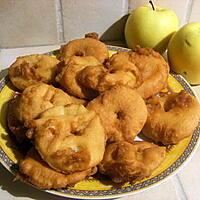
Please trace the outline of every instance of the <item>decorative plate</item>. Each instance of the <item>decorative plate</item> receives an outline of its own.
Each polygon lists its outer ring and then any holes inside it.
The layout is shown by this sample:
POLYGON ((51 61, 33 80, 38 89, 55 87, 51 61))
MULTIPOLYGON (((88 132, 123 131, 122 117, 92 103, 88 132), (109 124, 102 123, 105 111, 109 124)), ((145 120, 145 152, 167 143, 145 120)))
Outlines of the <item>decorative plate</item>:
MULTIPOLYGON (((104 177, 96 176, 80 182, 73 186, 66 189, 54 190, 45 190, 45 192, 51 193, 56 195, 61 196, 79 199, 108 199, 120 197, 133 194, 142 191, 158 184, 162 182, 171 176, 178 172, 178 171, 189 159, 194 152, 197 147, 200 136, 200 122, 198 126, 192 136, 183 140, 177 145, 171 145, 167 147, 167 155, 164 161, 157 169, 153 171, 152 175, 148 178, 141 181, 136 182, 132 184, 127 183, 120 187, 116 187, 112 182, 104 177)), ((0 161, 9 171, 15 175, 17 172, 17 164, 22 156, 22 155, 17 147, 10 137, 8 133, 6 122, 7 103, 9 99, 11 99, 14 92, 12 85, 9 80, 8 76, 6 74, 0 81, 0 161)), ((174 91, 174 92, 178 92, 183 89, 189 92, 190 94, 195 95, 188 83, 179 75, 172 73, 169 77, 168 81, 170 89, 174 91)), ((128 51, 128 49, 123 48, 119 47, 109 46, 111 56, 115 51, 128 51)), ((50 55, 55 55, 58 51, 47 53, 50 55)))

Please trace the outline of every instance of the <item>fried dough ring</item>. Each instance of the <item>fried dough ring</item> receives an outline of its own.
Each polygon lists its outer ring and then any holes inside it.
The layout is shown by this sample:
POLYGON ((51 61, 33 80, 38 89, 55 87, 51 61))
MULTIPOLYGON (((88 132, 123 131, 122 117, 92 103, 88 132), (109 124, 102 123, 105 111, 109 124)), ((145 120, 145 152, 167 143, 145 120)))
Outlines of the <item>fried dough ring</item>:
POLYGON ((92 56, 96 58, 100 63, 102 63, 109 58, 109 53, 106 45, 100 41, 96 39, 90 38, 84 38, 80 39, 76 39, 69 42, 65 45, 61 46, 60 51, 60 59, 65 61, 66 62, 73 56, 92 56))
POLYGON ((140 131, 142 129, 147 117, 147 109, 144 101, 140 95, 136 92, 130 88, 123 86, 116 86, 106 91, 95 99, 88 103, 87 107, 89 110, 93 110, 100 116, 101 120, 106 132, 107 136, 109 142, 124 140, 132 142, 135 137, 140 131))
POLYGON ((106 67, 100 66, 102 67, 92 66, 94 67, 89 66, 83 69, 80 73, 78 78, 80 83, 86 87, 90 88, 99 92, 103 92, 109 89, 114 86, 119 85, 129 86, 129 87, 133 88, 137 88, 142 83, 140 77, 139 70, 135 67, 133 63, 129 62, 129 63, 121 65, 115 66, 109 66, 109 69, 104 68, 106 67))
POLYGON ((154 49, 136 47, 134 51, 124 52, 120 52, 116 54, 113 55, 110 60, 111 65, 117 66, 122 65, 127 63, 128 61, 133 63, 137 67, 141 74, 143 82, 140 86, 136 89, 141 96, 146 99, 147 98, 159 92, 164 88, 167 86, 167 80, 169 73, 169 67, 167 63, 161 55, 153 50, 154 49))
POLYGON ((143 83, 137 90, 137 91, 143 98, 147 98, 159 92, 167 86, 167 81, 169 73, 169 67, 167 63, 164 59, 159 53, 154 51, 153 49, 147 48, 140 48, 136 47, 135 51, 131 54, 131 61, 137 66, 141 73, 144 82, 143 83))
POLYGON ((68 93, 75 96, 79 98, 88 99, 94 98, 98 94, 95 91, 85 87, 79 83, 78 77, 80 72, 86 67, 89 66, 101 66, 101 64, 96 58, 91 56, 87 56, 83 57, 82 57, 75 56, 71 57, 67 64, 57 76, 56 79, 56 81, 60 83, 62 87, 66 89, 68 93))
POLYGON ((74 184, 84 179, 92 174, 92 169, 84 170, 86 171, 76 172, 68 175, 60 173, 54 170, 47 165, 41 158, 35 149, 31 149, 28 153, 26 157, 21 161, 20 162, 19 166, 19 170, 22 175, 23 178, 34 185, 40 188, 41 189, 52 189, 65 188, 66 186, 74 184))
POLYGON ((113 87, 114 86, 120 85, 127 86, 133 89, 136 88, 142 84, 142 81, 140 73, 133 63, 129 62, 126 63, 121 65, 110 65, 107 72, 101 78, 97 87, 97 90, 101 92, 103 92, 113 87))
POLYGON ((29 126, 31 128, 27 134, 30 139, 30 137, 34 138, 35 146, 41 156, 50 166, 58 171, 68 174, 85 170, 87 170, 95 166, 101 162, 105 149, 105 135, 104 130, 99 118, 94 111, 88 111, 84 106, 72 104, 64 107, 60 106, 50 109, 42 114, 40 119, 34 120, 32 122, 29 126))
POLYGON ((103 66, 88 66, 86 67, 80 71, 79 75, 78 76, 78 80, 80 84, 87 88, 90 88, 97 91, 97 88, 100 81, 102 77, 106 72, 107 74, 107 69, 103 66))
POLYGON ((34 54, 33 55, 29 55, 21 57, 18 57, 16 60, 9 68, 8 74, 11 81, 15 87, 21 90, 23 90, 27 87, 38 82, 42 82, 52 84, 50 83, 54 83, 54 79, 56 74, 57 64, 60 62, 54 57, 46 55, 34 54))
POLYGON ((140 180, 151 175, 152 171, 155 169, 161 164, 165 157, 166 152, 165 147, 160 147, 152 143, 144 142, 134 142, 133 144, 123 141, 122 142, 118 142, 110 144, 106 147, 103 160, 99 165, 99 169, 100 173, 104 174, 110 177, 113 182, 120 183, 129 181, 133 181, 140 180))
POLYGON ((164 96, 159 98, 160 97, 153 97, 147 101, 148 114, 147 121, 143 129, 143 134, 151 139, 156 142, 160 142, 166 145, 169 144, 176 144, 185 138, 190 136, 193 132, 197 126, 200 118, 200 106, 197 100, 192 96, 185 91, 181 91, 181 92, 164 96))
POLYGON ((74 102, 69 95, 64 92, 61 90, 49 85, 42 83, 37 83, 26 88, 21 95, 19 99, 18 103, 14 109, 16 114, 17 119, 21 122, 23 122, 31 120, 39 116, 39 114, 48 109, 56 105, 65 105, 70 104, 74 102))

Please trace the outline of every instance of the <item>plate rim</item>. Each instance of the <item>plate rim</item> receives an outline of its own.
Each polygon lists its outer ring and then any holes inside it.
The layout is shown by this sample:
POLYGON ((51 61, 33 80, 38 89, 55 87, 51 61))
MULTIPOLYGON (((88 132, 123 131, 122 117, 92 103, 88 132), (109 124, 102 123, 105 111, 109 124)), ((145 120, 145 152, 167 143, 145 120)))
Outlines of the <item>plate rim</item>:
MULTIPOLYGON (((93 191, 87 190, 66 189, 62 190, 42 190, 29 183, 25 181, 22 182, 24 182, 41 191, 42 191, 59 196, 71 198, 84 199, 110 199, 127 196, 135 194, 144 191, 148 190, 166 181, 186 166, 186 165, 191 159, 200 144, 200 121, 190 140, 188 145, 182 154, 177 158, 178 159, 164 171, 156 176, 148 180, 146 180, 140 183, 141 184, 146 182, 150 182, 153 179, 159 176, 164 172, 165 172, 171 168, 172 166, 178 162, 178 165, 170 172, 166 175, 156 181, 152 183, 147 183, 143 188, 142 186, 139 188, 135 190, 130 186, 123 188, 117 189, 121 192, 117 193, 114 193, 116 189, 106 190, 93 190, 93 191), (192 139, 194 143, 189 152, 189 153, 185 155, 185 153, 188 149, 192 142, 192 139), (102 194, 103 195, 96 195, 94 191, 97 193, 102 193, 102 194), (194 135, 196 134, 197 136, 195 141, 194 135), (183 157, 182 161, 178 161, 182 158, 183 157), (103 194, 103 193, 107 193, 109 194, 103 194), (109 193, 109 191, 113 191, 111 192, 109 193), (92 191, 92 196, 91 194, 92 191)), ((193 89, 189 84, 182 76, 177 74, 173 72, 169 72, 181 85, 184 89, 197 98, 200 103, 200 101, 198 97, 193 89)), ((7 155, 0 146, 0 163, 10 172, 14 175, 15 175, 15 173, 11 168, 5 161, 6 160, 11 163, 12 162, 7 155)), ((9 80, 8 76, 6 74, 7 69, 4 70, 4 73, 2 78, 1 76, 0 83, 0 92, 1 92, 3 88, 9 80)), ((107 45, 109 50, 118 51, 130 51, 130 49, 122 47, 107 45)), ((59 50, 55 50, 47 53, 46 54, 50 55, 59 50)), ((2 74, 1 70, 0 74, 2 74)))

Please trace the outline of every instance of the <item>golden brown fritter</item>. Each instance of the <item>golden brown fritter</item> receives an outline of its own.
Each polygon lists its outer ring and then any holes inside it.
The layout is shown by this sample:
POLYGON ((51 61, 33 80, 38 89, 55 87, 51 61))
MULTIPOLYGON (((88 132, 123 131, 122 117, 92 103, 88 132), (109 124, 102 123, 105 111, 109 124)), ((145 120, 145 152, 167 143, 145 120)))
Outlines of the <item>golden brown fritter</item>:
POLYGON ((143 134, 151 139, 156 142, 160 142, 164 144, 175 144, 185 138, 190 136, 193 132, 197 126, 200 118, 200 106, 198 102, 195 98, 185 91, 180 91, 182 92, 167 95, 160 97, 154 97, 150 98, 147 102, 148 114, 147 121, 143 129, 143 134))
POLYGON ((96 58, 100 63, 104 63, 108 58, 109 57, 109 53, 106 45, 100 41, 96 39, 89 37, 86 38, 76 39, 69 42, 65 45, 61 46, 60 51, 60 58, 61 60, 65 60, 65 62, 69 62, 67 61, 73 56, 78 56, 82 57, 87 56, 92 56, 96 58))
POLYGON ((115 65, 110 65, 108 69, 107 73, 104 74, 99 81, 99 83, 97 87, 97 91, 102 92, 106 91, 106 90, 110 89, 114 86, 125 86, 129 87, 133 89, 139 87, 142 83, 142 81, 140 73, 133 63, 130 62, 123 65, 113 66, 115 65))
POLYGON ((153 170, 157 168, 163 161, 165 157, 166 152, 165 147, 160 147, 152 143, 144 142, 134 142, 133 144, 123 141, 110 144, 106 147, 103 159, 99 166, 100 173, 104 174, 110 177, 114 181, 112 182, 121 183, 129 181, 141 180, 142 179, 150 176, 153 170))
POLYGON ((51 84, 55 82, 54 78, 55 78, 56 73, 57 65, 59 61, 54 57, 46 55, 34 54, 33 55, 29 55, 20 57, 18 57, 16 61, 10 66, 8 74, 11 81, 15 87, 21 90, 23 90, 27 87, 38 82, 42 82, 51 84))
POLYGON ((137 91, 143 98, 147 98, 159 92, 166 87, 167 87, 167 81, 169 73, 169 67, 167 63, 164 59, 159 53, 154 51, 153 49, 147 48, 142 48, 136 47, 135 51, 131 53, 131 60, 136 66, 138 68, 142 75, 143 83, 137 90, 137 91))
POLYGON ((138 88, 143 82, 143 78, 141 73, 137 67, 134 63, 130 61, 129 56, 130 55, 125 52, 117 52, 116 54, 112 55, 112 56, 109 61, 109 64, 107 66, 109 70, 111 73, 119 70, 120 71, 122 70, 126 72, 132 73, 132 76, 134 76, 134 80, 135 82, 131 84, 127 84, 129 87, 134 88, 138 88))
POLYGON ((67 175, 56 171, 48 166, 41 158, 35 149, 31 149, 28 153, 26 157, 20 162, 19 167, 20 172, 22 175, 23 179, 24 179, 41 189, 52 189, 65 188, 66 186, 74 184, 84 179, 89 176, 93 173, 93 169, 89 169, 84 171, 77 172, 67 175))
POLYGON ((105 135, 104 130, 99 118, 94 111, 88 111, 84 106, 80 105, 71 104, 66 106, 57 106, 50 109, 41 114, 40 119, 34 120, 28 125, 30 129, 27 134, 29 138, 33 138, 34 140, 35 146, 42 158, 52 167, 58 171, 68 174, 89 169, 95 166, 101 162, 105 149, 105 135))
POLYGON ((103 66, 89 66, 83 69, 80 73, 78 79, 80 83, 81 84, 86 87, 94 90, 99 92, 103 92, 113 87, 113 86, 122 85, 127 86, 133 88, 137 88, 142 82, 140 76, 139 71, 135 66, 133 63, 130 62, 122 65, 112 66, 110 64, 108 69, 103 66))
POLYGON ((95 57, 89 56, 82 57, 76 56, 72 56, 74 57, 71 57, 67 64, 62 68, 61 72, 57 75, 56 80, 56 81, 60 83, 62 87, 66 89, 68 93, 75 96, 79 98, 88 99, 94 98, 97 94, 95 91, 85 87, 82 85, 80 83, 78 79, 79 74, 81 71, 82 70, 88 66, 101 66, 101 64, 95 57))
POLYGON ((21 95, 17 105, 16 106, 15 111, 17 119, 22 122, 28 121, 33 119, 37 117, 44 111, 56 105, 65 105, 73 103, 73 101, 69 95, 61 90, 49 85, 42 83, 38 83, 33 85, 32 85, 25 89, 21 95))
POLYGON ((116 86, 104 92, 104 93, 88 103, 87 107, 89 110, 93 110, 99 115, 106 132, 107 136, 109 142, 124 140, 132 142, 135 137, 140 131, 142 129, 147 117, 147 109, 144 101, 140 95, 136 92, 130 88, 123 86, 116 86))
POLYGON ((87 88, 93 89, 94 91, 96 90, 97 92, 97 88, 102 77, 106 72, 107 74, 107 70, 103 65, 101 66, 88 66, 81 70, 77 78, 79 83, 83 86, 87 88))
POLYGON ((153 50, 154 49, 137 47, 133 50, 135 51, 124 52, 120 52, 116 54, 115 54, 111 57, 110 62, 112 66, 119 66, 127 63, 128 62, 132 62, 134 65, 139 71, 141 75, 142 84, 137 86, 137 91, 143 98, 147 98, 159 92, 164 88, 167 86, 167 80, 169 73, 169 67, 167 63, 161 55, 153 50))

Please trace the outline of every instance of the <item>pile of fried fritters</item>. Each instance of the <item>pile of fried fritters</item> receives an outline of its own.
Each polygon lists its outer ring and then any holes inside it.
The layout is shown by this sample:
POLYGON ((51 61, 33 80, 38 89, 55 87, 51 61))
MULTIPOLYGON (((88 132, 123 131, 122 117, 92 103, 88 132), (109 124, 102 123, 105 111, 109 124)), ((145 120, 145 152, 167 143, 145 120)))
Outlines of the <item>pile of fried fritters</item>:
POLYGON ((20 161, 19 166, 20 177, 41 188, 48 189, 66 188, 68 185, 72 185, 98 172, 112 179, 113 182, 120 183, 137 181, 150 176, 153 170, 159 166, 164 160, 166 155, 166 149, 165 145, 176 144, 185 138, 191 136, 197 125, 200 118, 200 106, 196 98, 184 91, 175 93, 167 89, 168 85, 169 66, 160 54, 149 48, 136 47, 133 51, 123 52, 118 52, 109 57, 109 52, 106 45, 98 40, 97 34, 88 34, 83 38, 74 40, 62 46, 58 57, 37 54, 20 57, 9 67, 9 77, 12 83, 16 88, 16 92, 8 105, 7 120, 9 129, 16 138, 18 145, 22 145, 27 141, 31 141, 32 147, 26 154, 25 158, 20 161), (139 133, 144 134, 151 142, 134 140, 139 133))

